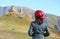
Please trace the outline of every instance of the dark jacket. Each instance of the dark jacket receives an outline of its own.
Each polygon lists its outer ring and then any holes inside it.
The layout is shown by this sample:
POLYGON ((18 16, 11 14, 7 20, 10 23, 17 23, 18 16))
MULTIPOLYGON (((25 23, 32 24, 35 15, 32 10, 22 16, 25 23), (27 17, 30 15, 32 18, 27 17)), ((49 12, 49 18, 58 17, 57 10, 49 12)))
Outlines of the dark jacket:
POLYGON ((44 23, 40 25, 39 25, 35 22, 31 22, 30 27, 28 31, 29 36, 32 36, 32 39, 46 39, 44 37, 46 36, 43 36, 47 34, 50 35, 50 30, 49 32, 48 25, 45 23, 44 23), (43 33, 46 31, 48 33, 43 33))

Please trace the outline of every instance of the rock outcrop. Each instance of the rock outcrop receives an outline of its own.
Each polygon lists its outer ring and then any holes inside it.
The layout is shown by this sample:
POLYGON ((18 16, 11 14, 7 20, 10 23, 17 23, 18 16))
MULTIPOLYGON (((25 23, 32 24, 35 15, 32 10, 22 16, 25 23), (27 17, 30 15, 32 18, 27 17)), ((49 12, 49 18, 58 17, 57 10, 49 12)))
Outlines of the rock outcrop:
POLYGON ((17 12, 14 6, 11 6, 10 10, 8 11, 11 12, 17 12))
POLYGON ((23 17, 24 14, 23 9, 20 9, 19 12, 19 16, 22 17, 23 17))

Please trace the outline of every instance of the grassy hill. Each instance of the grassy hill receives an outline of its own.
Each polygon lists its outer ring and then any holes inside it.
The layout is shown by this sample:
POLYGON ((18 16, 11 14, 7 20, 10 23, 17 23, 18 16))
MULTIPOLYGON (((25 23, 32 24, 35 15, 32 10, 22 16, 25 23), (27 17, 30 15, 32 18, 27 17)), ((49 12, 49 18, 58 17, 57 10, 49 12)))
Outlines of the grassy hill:
MULTIPOLYGON (((11 13, 5 14, 5 15, 0 17, 0 39, 31 39, 31 37, 29 37, 27 33, 29 26, 29 25, 32 20, 32 19, 27 16, 27 15, 23 17, 20 17, 17 13, 13 12, 9 12, 11 13)), ((50 28, 51 34, 48 38, 47 36, 47 39, 60 39, 59 37, 60 35, 57 34, 60 34, 53 31, 55 30, 50 28), (53 35, 53 36, 52 37, 52 35, 53 35)))
POLYGON ((31 20, 26 16, 24 18, 21 18, 16 16, 16 17, 13 15, 12 17, 10 14, 9 16, 6 16, 7 15, 0 17, 0 30, 12 30, 12 31, 17 31, 17 32, 28 32, 26 30, 28 30, 28 26, 29 26, 31 20), (17 17, 17 18, 16 18, 17 17))

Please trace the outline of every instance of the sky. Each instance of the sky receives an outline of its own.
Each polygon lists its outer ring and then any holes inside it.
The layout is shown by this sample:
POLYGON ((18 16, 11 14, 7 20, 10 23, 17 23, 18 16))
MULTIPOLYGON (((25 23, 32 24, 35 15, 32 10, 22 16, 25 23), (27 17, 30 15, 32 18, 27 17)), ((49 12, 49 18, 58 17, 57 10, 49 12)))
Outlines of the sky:
POLYGON ((60 16, 60 0, 0 0, 0 6, 4 6, 2 7, 7 6, 13 6, 11 5, 18 6, 27 7, 34 10, 38 10, 38 9, 42 10, 46 13, 55 15, 60 16))

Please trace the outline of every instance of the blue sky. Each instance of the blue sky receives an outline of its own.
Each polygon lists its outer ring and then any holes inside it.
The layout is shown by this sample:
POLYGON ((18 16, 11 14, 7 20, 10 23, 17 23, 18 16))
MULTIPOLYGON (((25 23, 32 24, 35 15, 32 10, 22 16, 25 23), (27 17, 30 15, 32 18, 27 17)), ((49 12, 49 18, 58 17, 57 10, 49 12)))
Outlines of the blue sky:
POLYGON ((60 16, 60 0, 0 0, 0 6, 4 6, 2 7, 7 6, 11 6, 12 5, 17 6, 21 6, 30 8, 34 10, 40 9, 44 11, 45 13, 52 14, 59 16, 60 16))

